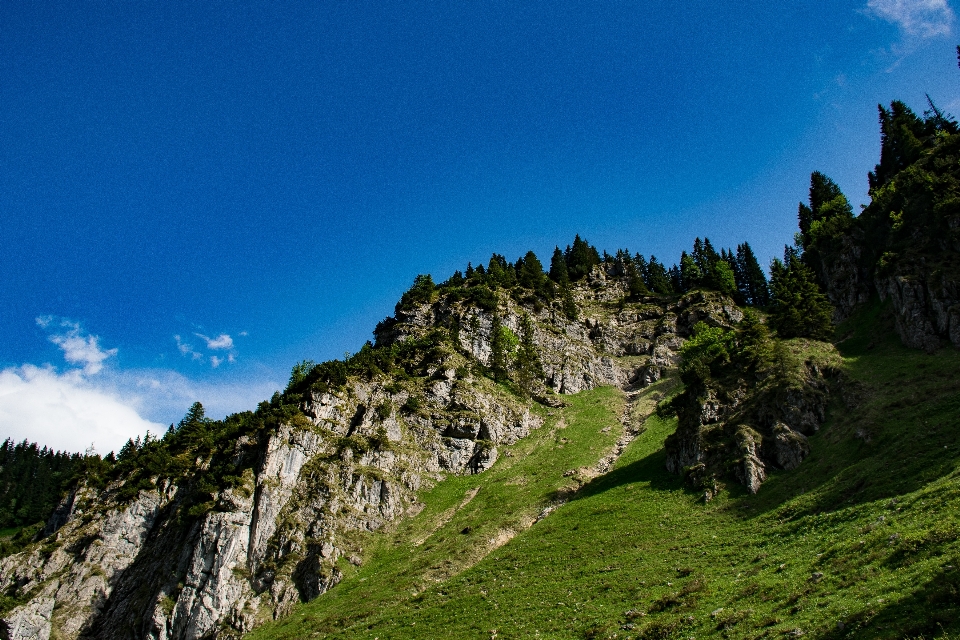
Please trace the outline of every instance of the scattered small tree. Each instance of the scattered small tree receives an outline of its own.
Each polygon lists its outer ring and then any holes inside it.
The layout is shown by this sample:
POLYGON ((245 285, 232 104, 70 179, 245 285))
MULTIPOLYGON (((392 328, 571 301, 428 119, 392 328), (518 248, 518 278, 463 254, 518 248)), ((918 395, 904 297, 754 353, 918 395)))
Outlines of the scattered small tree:
POLYGON ((514 332, 502 324, 500 316, 495 314, 491 326, 491 343, 490 370, 494 379, 499 382, 506 380, 509 376, 510 365, 519 342, 518 338, 514 332))

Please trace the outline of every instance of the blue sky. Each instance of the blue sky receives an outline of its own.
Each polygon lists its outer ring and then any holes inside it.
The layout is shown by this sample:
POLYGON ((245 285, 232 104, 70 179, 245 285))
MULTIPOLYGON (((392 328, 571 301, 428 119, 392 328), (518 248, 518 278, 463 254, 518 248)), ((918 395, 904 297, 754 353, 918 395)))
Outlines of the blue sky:
POLYGON ((946 111, 960 112, 956 17, 947 0, 842 0, 830 3, 708 2, 282 2, 260 3, 0 3, 0 436, 25 437, 61 448, 111 450, 131 435, 177 421, 195 399, 217 417, 250 407, 282 387, 295 361, 329 359, 359 348, 419 272, 442 278, 497 251, 512 260, 531 248, 544 259, 579 233, 603 250, 627 247, 672 264, 699 234, 724 247, 748 240, 764 261, 778 253, 794 232, 797 201, 804 199, 810 172, 819 169, 834 178, 854 202, 866 202, 866 174, 879 155, 876 104, 900 98, 922 112, 927 92, 946 111))

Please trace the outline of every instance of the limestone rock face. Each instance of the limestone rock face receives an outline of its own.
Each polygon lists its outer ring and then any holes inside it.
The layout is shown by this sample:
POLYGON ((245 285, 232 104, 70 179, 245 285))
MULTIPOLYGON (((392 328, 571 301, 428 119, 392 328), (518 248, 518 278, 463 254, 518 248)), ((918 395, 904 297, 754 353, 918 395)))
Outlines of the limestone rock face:
POLYGON ((845 320, 864 305, 875 291, 883 301, 890 303, 894 314, 896 329, 903 343, 908 347, 932 351, 947 343, 960 348, 960 280, 957 276, 956 248, 940 242, 931 243, 917 237, 915 241, 926 245, 926 250, 909 258, 892 254, 885 254, 886 262, 881 266, 870 262, 866 255, 864 233, 857 228, 837 239, 838 246, 827 254, 817 253, 818 273, 834 310, 834 323, 845 320))
POLYGON ((51 620, 55 602, 55 598, 42 596, 33 599, 28 603, 13 610, 0 624, 0 634, 8 638, 16 638, 24 640, 47 640, 51 633, 51 620))
POLYGON ((895 315, 895 326, 904 344, 910 347, 930 351, 937 349, 945 340, 960 348, 960 282, 943 277, 925 277, 919 269, 911 269, 912 273, 891 275, 878 279, 876 286, 882 300, 891 300, 895 315))
MULTIPOLYGON (((476 372, 490 362, 493 313, 467 301, 443 296, 435 302, 401 310, 376 328, 378 345, 429 344, 430 332, 445 331, 451 347, 434 352, 425 346, 403 376, 351 377, 346 384, 310 386, 302 395, 298 414, 231 443, 243 465, 236 480, 198 500, 191 472, 172 480, 152 479, 153 489, 139 491, 131 500, 121 480, 99 491, 82 485, 59 505, 46 527, 43 540, 19 554, 0 560, 0 589, 26 598, 26 603, 4 614, 6 635, 17 640, 138 638, 168 640, 239 637, 268 619, 286 615, 295 604, 321 595, 340 581, 339 559, 360 564, 364 557, 351 532, 377 530, 408 513, 417 513, 416 492, 450 474, 481 473, 495 464, 503 449, 542 425, 542 412, 476 372)), ((581 316, 572 322, 557 308, 500 297, 497 321, 519 336, 524 316, 529 316, 544 375, 532 395, 555 407, 563 403, 556 396, 606 385, 637 387, 652 383, 677 362, 679 350, 696 322, 731 328, 743 316, 738 307, 718 294, 697 292, 669 302, 656 298, 625 304, 626 280, 612 265, 600 265, 572 290, 581 316)), ((711 447, 694 438, 677 460, 678 467, 701 460, 711 447)), ((722 402, 703 405, 699 423, 720 422, 722 402)), ((200 457, 192 473, 198 474, 211 462, 200 457)))
POLYGON ((863 266, 863 234, 858 229, 839 238, 839 248, 830 255, 822 256, 817 270, 830 302, 834 306, 833 322, 838 323, 848 318, 869 300, 873 286, 872 269, 868 269, 863 266))
POLYGON ((10 638, 47 640, 54 628, 59 638, 96 638, 131 637, 125 630, 136 629, 134 636, 160 640, 238 637, 269 618, 285 615, 295 603, 318 596, 340 581, 336 561, 342 556, 360 561, 359 551, 342 542, 344 532, 358 529, 375 530, 404 514, 421 486, 435 481, 441 473, 480 473, 497 462, 499 444, 511 444, 542 424, 542 419, 523 403, 492 388, 443 379, 427 391, 420 410, 403 414, 397 409, 410 394, 388 392, 382 384, 357 382, 341 392, 313 394, 303 404, 304 422, 283 424, 261 443, 239 442, 238 446, 258 446, 260 461, 239 486, 217 495, 216 507, 196 518, 184 517, 177 485, 162 485, 124 504, 109 501, 110 488, 102 497, 86 490, 67 497, 55 516, 54 551, 46 557, 39 546, 1 561, 0 588, 39 594, 4 617, 10 638))
POLYGON ((766 471, 765 466, 759 455, 761 435, 747 427, 742 427, 736 431, 736 442, 740 458, 735 468, 735 474, 742 484, 746 486, 750 493, 755 494, 766 479, 766 471))

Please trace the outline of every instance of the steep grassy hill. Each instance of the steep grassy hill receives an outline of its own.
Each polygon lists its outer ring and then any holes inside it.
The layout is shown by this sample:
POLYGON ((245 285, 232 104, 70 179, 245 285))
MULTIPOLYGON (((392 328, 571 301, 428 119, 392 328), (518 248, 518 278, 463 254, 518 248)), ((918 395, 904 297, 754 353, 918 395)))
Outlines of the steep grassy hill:
MULTIPOLYGON (((796 471, 774 473, 755 496, 732 483, 709 503, 665 470, 664 442, 677 420, 658 418, 649 408, 673 383, 667 379, 630 398, 609 387, 571 396, 567 407, 549 412, 545 427, 516 445, 486 474, 448 479, 421 497, 424 511, 388 532, 367 535, 362 567, 344 566, 345 580, 323 597, 297 608, 289 618, 257 630, 251 638, 616 638, 759 637, 876 638, 931 637, 960 631, 960 447, 956 433, 960 404, 960 359, 952 348, 929 354, 904 348, 894 336, 890 311, 876 303, 839 329, 843 373, 824 428, 810 439, 811 454, 796 471), (625 402, 633 409, 626 423, 639 432, 610 471, 589 479, 590 469, 618 438, 625 402)), ((797 352, 810 347, 794 341, 797 352)))

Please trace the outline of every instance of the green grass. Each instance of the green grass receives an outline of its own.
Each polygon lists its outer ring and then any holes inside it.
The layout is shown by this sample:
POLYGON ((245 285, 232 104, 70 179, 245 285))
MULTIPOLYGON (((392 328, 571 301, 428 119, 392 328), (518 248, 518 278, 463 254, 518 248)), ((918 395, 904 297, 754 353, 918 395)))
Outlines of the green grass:
POLYGON ((811 638, 946 638, 960 631, 960 356, 951 348, 932 355, 903 348, 889 332, 884 309, 876 306, 841 331, 846 377, 834 397, 826 426, 811 439, 812 455, 795 471, 774 473, 754 497, 733 483, 709 504, 664 470, 663 442, 676 422, 652 417, 612 471, 589 482, 545 519, 528 527, 529 520, 570 482, 563 472, 594 462, 616 439, 622 396, 612 388, 583 393, 483 475, 446 479, 423 496, 425 511, 388 533, 370 535, 365 563, 329 593, 298 608, 292 616, 254 632, 254 638, 620 638, 789 637, 798 630, 811 638), (468 492, 478 488, 475 498, 458 509, 468 492))

